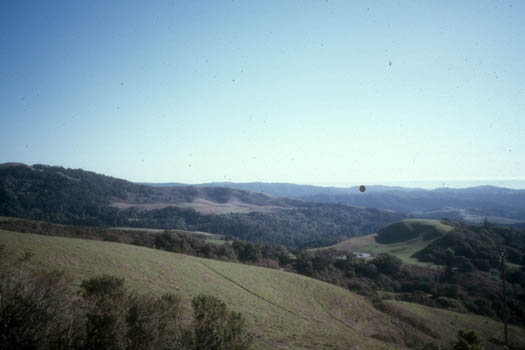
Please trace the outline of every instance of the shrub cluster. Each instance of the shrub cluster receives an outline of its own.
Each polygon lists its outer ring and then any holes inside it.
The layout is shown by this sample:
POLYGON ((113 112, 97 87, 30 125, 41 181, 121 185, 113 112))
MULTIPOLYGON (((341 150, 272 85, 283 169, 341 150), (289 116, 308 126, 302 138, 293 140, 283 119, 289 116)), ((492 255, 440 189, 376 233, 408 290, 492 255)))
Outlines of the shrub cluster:
MULTIPOLYGON (((293 251, 297 259, 287 266, 289 270, 347 288, 360 294, 371 297, 382 291, 396 293, 396 298, 402 300, 421 304, 432 307, 444 308, 461 312, 467 311, 497 319, 503 320, 503 304, 501 296, 501 282, 498 270, 493 270, 489 273, 475 269, 468 272, 452 266, 448 266, 437 269, 432 269, 403 264, 399 258, 386 253, 380 254, 371 259, 358 259, 352 254, 331 249, 325 249, 316 251, 309 251, 299 250, 293 251)), ((507 309, 509 322, 521 326, 525 325, 525 291, 523 279, 525 267, 518 269, 514 268, 507 273, 507 309)))

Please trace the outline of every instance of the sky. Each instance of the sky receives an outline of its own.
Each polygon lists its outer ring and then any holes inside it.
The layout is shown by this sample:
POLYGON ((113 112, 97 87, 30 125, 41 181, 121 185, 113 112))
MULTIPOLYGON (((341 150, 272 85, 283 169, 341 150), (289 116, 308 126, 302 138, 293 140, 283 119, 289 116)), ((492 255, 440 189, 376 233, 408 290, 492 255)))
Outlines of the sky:
POLYGON ((525 182, 525 1, 441 1, 288 1, 106 1, 46 1, 4 0, 0 4, 0 162, 36 163, 83 169, 133 181, 198 183, 216 181, 248 182, 253 181, 335 185, 366 183, 452 183, 460 181, 482 183, 525 182))

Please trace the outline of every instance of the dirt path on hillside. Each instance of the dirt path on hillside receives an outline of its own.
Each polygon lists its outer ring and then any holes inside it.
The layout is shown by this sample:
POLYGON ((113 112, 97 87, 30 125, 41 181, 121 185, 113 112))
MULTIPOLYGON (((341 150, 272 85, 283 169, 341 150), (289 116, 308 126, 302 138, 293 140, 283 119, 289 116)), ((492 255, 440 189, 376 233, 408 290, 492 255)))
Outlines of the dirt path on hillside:
POLYGON ((296 313, 281 306, 261 296, 245 287, 232 279, 219 272, 203 262, 199 262, 203 265, 218 275, 234 284, 248 293, 254 296, 275 307, 281 310, 291 314, 307 321, 312 321, 312 319, 310 319, 296 313))

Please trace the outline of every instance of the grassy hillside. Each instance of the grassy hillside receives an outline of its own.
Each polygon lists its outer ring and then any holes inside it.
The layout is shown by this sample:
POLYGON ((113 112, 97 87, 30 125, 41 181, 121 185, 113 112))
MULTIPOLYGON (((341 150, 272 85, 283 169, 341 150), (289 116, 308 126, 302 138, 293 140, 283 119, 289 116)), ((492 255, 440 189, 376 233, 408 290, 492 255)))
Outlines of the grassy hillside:
MULTIPOLYGON (((457 328, 468 329, 477 329, 481 336, 485 344, 485 349, 496 348, 500 348, 497 345, 503 337, 503 325, 499 322, 478 315, 459 313, 443 309, 432 308, 417 304, 400 301, 392 301, 385 301, 390 314, 395 313, 403 317, 425 325, 427 327, 440 336, 441 340, 445 343, 450 343, 456 340, 457 328)), ((525 344, 525 330, 514 326, 508 326, 509 344, 511 345, 525 344)))
POLYGON ((335 286, 295 274, 257 267, 197 258, 117 243, 44 236, 0 231, 0 244, 5 244, 9 250, 18 253, 28 249, 36 253, 30 263, 36 268, 62 269, 71 274, 77 284, 82 279, 96 274, 105 273, 125 277, 128 286, 139 291, 158 295, 168 291, 178 293, 188 301, 194 296, 204 293, 219 297, 234 310, 244 314, 257 340, 256 348, 261 349, 287 348, 292 349, 317 348, 388 348, 393 346, 374 339, 373 335, 387 334, 392 339, 402 342, 400 330, 392 326, 391 322, 361 297, 335 286))
MULTIPOLYGON (((14 252, 12 259, 27 249, 35 253, 29 264, 33 268, 56 269, 65 270, 73 279, 74 284, 78 285, 81 280, 100 273, 108 273, 125 278, 128 286, 141 292, 159 295, 165 292, 173 292, 182 296, 187 303, 194 296, 204 293, 219 297, 233 310, 243 313, 247 320, 249 328, 256 338, 255 349, 383 349, 403 347, 407 344, 420 345, 431 342, 447 345, 459 329, 478 329, 486 339, 498 336, 497 330, 501 325, 489 319, 437 310, 443 323, 439 325, 438 332, 429 332, 428 328, 417 324, 418 320, 427 321, 434 309, 424 308, 413 304, 388 301, 407 313, 414 309, 423 311, 409 317, 409 321, 396 317, 399 312, 386 314, 379 311, 362 297, 336 286, 302 276, 281 271, 199 258, 117 243, 9 232, 0 230, 0 244, 6 245, 8 251, 14 252)), ((186 308, 187 314, 191 307, 187 304, 186 308)), ((525 340, 520 338, 521 344, 525 344, 525 340)))
POLYGON ((453 229, 452 226, 442 223, 438 220, 420 219, 407 219, 389 225, 377 233, 360 237, 351 238, 330 247, 338 250, 356 252, 364 252, 372 255, 376 255, 380 253, 389 253, 398 257, 405 263, 413 264, 428 265, 424 263, 419 263, 412 255, 422 249, 435 240, 453 229))

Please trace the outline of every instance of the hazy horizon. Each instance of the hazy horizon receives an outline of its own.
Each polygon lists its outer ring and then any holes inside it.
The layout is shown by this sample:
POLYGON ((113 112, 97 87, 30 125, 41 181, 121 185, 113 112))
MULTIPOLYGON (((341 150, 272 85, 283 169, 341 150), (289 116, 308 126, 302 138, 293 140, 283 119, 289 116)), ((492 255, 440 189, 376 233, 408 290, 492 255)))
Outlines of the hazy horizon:
MULTIPOLYGON (((166 181, 133 180, 126 177, 121 177, 122 179, 136 183, 155 184, 165 184, 174 183, 188 185, 198 185, 208 183, 219 183, 228 182, 237 184, 246 183, 260 183, 285 184, 308 185, 324 187, 337 187, 342 188, 353 187, 362 185, 371 186, 376 186, 380 185, 385 186, 411 188, 417 188, 429 190, 444 188, 458 188, 456 189, 483 186, 493 186, 511 189, 525 189, 525 178, 487 179, 449 179, 445 181, 438 179, 390 180, 374 180, 339 182, 320 182, 312 181, 308 182, 288 181, 273 181, 257 180, 235 181, 221 179, 202 182, 190 182, 178 181, 177 179, 166 181)), ((60 166, 68 168, 60 164, 44 164, 40 163, 28 164, 21 162, 9 161, 0 164, 22 164, 30 166, 39 164, 49 166, 60 166)), ((108 176, 114 176, 103 172, 99 172, 91 169, 81 169, 87 171, 93 171, 100 174, 108 176)))
POLYGON ((241 181, 237 182, 229 181, 213 181, 198 183, 186 183, 178 181, 155 182, 149 181, 133 181, 136 183, 163 184, 176 183, 188 185, 198 185, 208 183, 217 183, 230 182, 235 184, 250 183, 294 184, 299 185, 307 185, 325 187, 336 187, 343 188, 354 187, 362 185, 371 186, 385 186, 411 188, 417 188, 429 190, 444 188, 458 188, 456 189, 484 186, 492 186, 511 189, 525 189, 525 179, 506 179, 502 180, 494 179, 454 179, 446 182, 435 180, 421 180, 399 181, 364 181, 342 182, 292 182, 254 181, 241 181))
POLYGON ((149 3, 131 1, 39 2, 24 0, 0 2, 0 76, 3 134, 0 140, 0 162, 14 161, 80 168, 132 181, 201 183, 214 181, 349 184, 383 181, 406 183, 433 181, 436 188, 460 179, 493 179, 498 182, 525 177, 525 64, 525 1, 360 2, 356 1, 218 1, 207 3, 165 0, 149 3))

